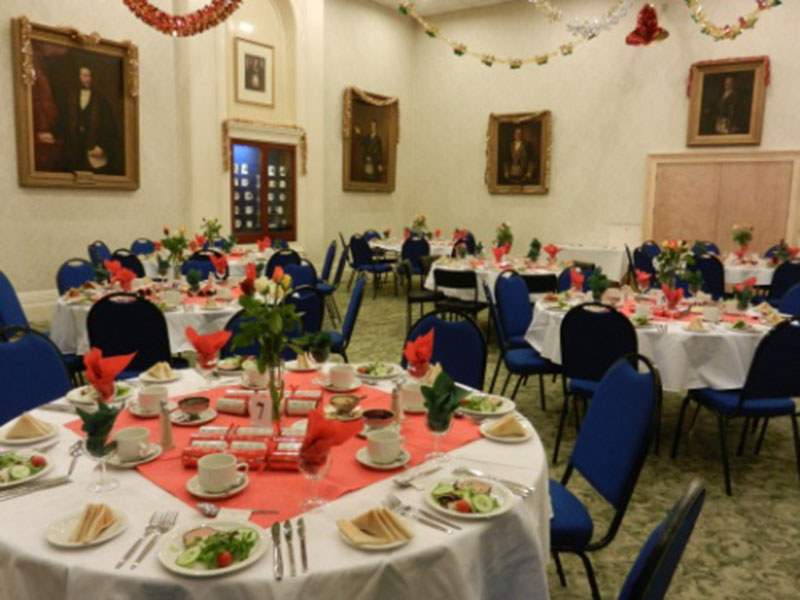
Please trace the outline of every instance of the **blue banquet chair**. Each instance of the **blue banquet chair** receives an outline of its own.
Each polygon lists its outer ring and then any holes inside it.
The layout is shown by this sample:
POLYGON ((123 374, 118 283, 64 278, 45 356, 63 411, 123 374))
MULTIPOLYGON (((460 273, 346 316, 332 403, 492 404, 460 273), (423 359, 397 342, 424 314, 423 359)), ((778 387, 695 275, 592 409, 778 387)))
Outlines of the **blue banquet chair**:
POLYGON ((155 250, 155 243, 148 238, 142 238, 137 238, 131 245, 131 251, 136 255, 145 255, 152 254, 155 250))
POLYGON ((718 245, 714 243, 709 241, 697 240, 692 247, 692 251, 696 256, 700 256, 704 254, 708 254, 718 256, 721 254, 720 249, 718 245))
POLYGON ((337 249, 337 243, 335 239, 330 242, 330 243, 326 251, 325 258, 324 257, 323 267, 318 280, 317 285, 323 284, 331 286, 330 277, 333 269, 333 265, 335 261, 335 257, 337 249))
POLYGON ((775 268, 772 281, 767 294, 767 301, 774 307, 778 307, 781 299, 786 292, 793 286, 800 283, 800 261, 791 260, 784 262, 775 268))
POLYGON ((285 273, 291 276, 293 288, 304 286, 316 287, 317 283, 317 276, 316 271, 312 264, 303 258, 303 262, 296 264, 287 264, 284 268, 285 273))
POLYGON ((199 271, 201 275, 201 280, 204 281, 208 279, 209 275, 213 275, 217 280, 226 280, 229 275, 229 267, 225 269, 225 273, 221 276, 217 274, 215 266, 211 260, 211 256, 222 257, 222 253, 216 250, 210 249, 205 250, 199 250, 193 253, 181 266, 181 272, 185 277, 191 270, 199 271))
POLYGON ((253 318, 246 315, 243 308, 232 315, 225 325, 224 330, 232 332, 231 339, 220 349, 220 358, 227 358, 233 356, 256 356, 260 354, 260 346, 257 341, 249 345, 249 346, 234 348, 234 341, 236 334, 240 332, 244 323, 252 322, 253 318))
POLYGON ((348 248, 345 246, 339 259, 332 283, 318 283, 317 287, 320 292, 325 297, 332 323, 335 327, 337 323, 341 322, 341 316, 334 295, 339 288, 341 283, 345 267, 347 263, 348 248))
POLYGON ((346 363, 348 360, 346 351, 353 333, 363 299, 365 285, 366 281, 364 276, 358 276, 352 290, 347 310, 342 321, 342 327, 341 332, 337 331, 328 331, 332 339, 331 352, 341 355, 346 363))
POLYGON ((703 283, 701 289, 705 292, 711 295, 714 300, 719 300, 723 298, 725 294, 725 279, 724 266, 717 256, 709 254, 695 257, 695 263, 688 268, 694 271, 699 271, 703 277, 703 283))
POLYGON ((641 249, 647 253, 651 258, 655 258, 660 255, 661 251, 660 246, 653 240, 647 240, 641 245, 641 249))
MULTIPOLYGON (((499 319, 502 325, 508 347, 513 349, 530 347, 525 337, 533 318, 533 312, 530 302, 528 285, 522 277, 513 271, 504 271, 497 279, 495 283, 494 300, 499 319)), ((492 297, 488 294, 487 300, 492 297)))
POLYGON ((99 240, 97 240, 90 244, 87 249, 90 262, 96 266, 102 266, 103 262, 111 258, 111 251, 105 243, 99 240))
MULTIPOLYGON (((410 237, 403 242, 401 249, 401 260, 410 262, 412 273, 421 277, 422 279, 424 270, 420 260, 426 256, 430 256, 430 246, 428 241, 423 237, 410 237)), ((422 288, 423 283, 421 278, 420 284, 422 288)))
POLYGON ((381 277, 393 271, 392 266, 384 262, 376 262, 366 239, 360 235, 356 234, 351 237, 349 246, 352 254, 353 267, 356 272, 365 274, 371 273, 373 277, 374 297, 376 297, 381 284, 381 277))
POLYGON ((472 232, 466 230, 466 233, 454 240, 453 247, 451 253, 451 257, 457 257, 457 247, 462 243, 466 246, 467 254, 472 255, 476 254, 476 241, 474 236, 472 232))
POLYGON ((300 264, 301 260, 300 256, 296 251, 289 249, 282 249, 274 253, 267 262, 264 274, 269 278, 271 278, 276 267, 279 266, 285 269, 286 266, 290 264, 300 264))
MULTIPOLYGON (((321 331, 324 318, 324 312, 325 302, 324 297, 314 286, 307 285, 300 286, 292 290, 285 300, 286 304, 295 306, 295 311, 301 315, 302 329, 290 334, 289 338, 295 338, 307 333, 315 333, 321 331)), ((285 348, 282 354, 284 360, 290 360, 296 358, 296 353, 289 348, 285 348)))
POLYGON ((800 315, 800 284, 795 284, 785 293, 781 299, 778 309, 780 313, 797 316, 800 315))
POLYGON ((119 262, 121 266, 135 273, 138 278, 144 277, 145 273, 143 265, 139 258, 129 250, 126 248, 119 248, 113 253, 110 260, 119 262))
POLYGON ((563 292, 569 290, 572 286, 570 271, 574 268, 578 268, 584 277, 581 291, 585 292, 589 291, 589 279, 595 270, 587 268, 574 266, 576 267, 568 267, 562 270, 558 277, 558 291, 563 292))
POLYGON ((86 282, 94 280, 94 266, 87 260, 80 258, 72 258, 64 262, 59 268, 56 275, 56 282, 59 295, 63 295, 67 291, 72 288, 78 288, 86 282))

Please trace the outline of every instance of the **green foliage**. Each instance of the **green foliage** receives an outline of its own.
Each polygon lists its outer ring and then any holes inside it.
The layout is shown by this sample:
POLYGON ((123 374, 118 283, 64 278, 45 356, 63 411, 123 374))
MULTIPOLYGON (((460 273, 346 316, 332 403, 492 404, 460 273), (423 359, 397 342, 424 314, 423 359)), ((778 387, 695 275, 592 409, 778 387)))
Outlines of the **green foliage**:
POLYGON ((514 237, 509 224, 504 222, 497 227, 496 232, 496 246, 501 247, 507 244, 510 246, 513 245, 514 237))
POLYGON ((596 267, 592 274, 589 278, 587 283, 592 292, 595 301, 600 301, 604 292, 608 289, 610 284, 608 278, 603 272, 601 267, 596 267))
POLYGON ((693 295, 700 291, 703 285, 704 281, 702 273, 698 270, 686 270, 683 275, 683 279, 687 284, 690 290, 693 295))
POLYGON ((269 365, 277 364, 281 359, 281 354, 284 348, 288 346, 296 352, 303 352, 302 348, 296 343, 290 343, 290 335, 302 332, 302 325, 301 314, 297 313, 294 305, 288 305, 280 301, 273 303, 263 302, 254 296, 243 295, 238 300, 248 318, 240 321, 240 330, 233 339, 233 349, 242 348, 255 344, 260 347, 260 353, 257 358, 258 367, 260 372, 264 373, 269 365))
POLYGON ((192 292, 197 292, 200 288, 200 283, 202 280, 202 272, 197 269, 190 269, 186 275, 186 280, 192 292))
POLYGON ((531 242, 527 256, 531 261, 536 262, 540 256, 542 245, 538 238, 534 237, 531 242))
POLYGON ((202 219, 201 228, 202 234, 207 240, 210 247, 215 239, 221 237, 222 224, 215 218, 206 220, 205 218, 202 219))
POLYGON ((119 410, 108 406, 105 402, 99 401, 97 411, 89 413, 76 406, 76 411, 83 422, 82 430, 87 433, 87 450, 94 456, 104 456, 113 450, 116 446, 116 442, 107 443, 108 437, 113 427, 115 421, 119 413, 119 410))
POLYGON ((695 257, 684 240, 679 242, 666 242, 662 244, 661 251, 657 259, 657 275, 660 282, 674 289, 679 278, 686 281, 687 277, 691 278, 688 267, 695 265, 695 257))
POLYGON ((162 240, 162 247, 168 251, 170 255, 170 259, 174 262, 182 261, 184 253, 188 248, 188 240, 182 228, 175 233, 170 235, 165 228, 165 236, 162 240))
POLYGON ((156 254, 157 262, 157 270, 159 274, 163 276, 167 274, 169 270, 170 262, 169 258, 163 258, 158 254, 156 254))
POLYGON ((233 248, 237 242, 236 237, 232 234, 222 242, 222 249, 226 254, 230 253, 233 248))
POLYGON ((460 405, 462 399, 468 395, 469 391, 457 387, 453 379, 446 373, 442 371, 437 378, 432 387, 422 386, 421 390, 425 399, 424 403, 427 410, 427 419, 429 428, 433 431, 444 431, 448 428, 452 415, 460 405))
POLYGON ((103 265, 99 264, 93 265, 93 271, 94 281, 101 284, 109 280, 109 274, 103 265))

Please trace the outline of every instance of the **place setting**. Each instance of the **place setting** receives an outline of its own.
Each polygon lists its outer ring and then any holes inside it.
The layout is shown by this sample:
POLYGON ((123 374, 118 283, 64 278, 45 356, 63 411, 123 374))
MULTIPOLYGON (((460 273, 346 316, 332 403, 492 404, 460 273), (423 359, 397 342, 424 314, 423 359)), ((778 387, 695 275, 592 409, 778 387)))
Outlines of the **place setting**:
POLYGON ((327 375, 312 381, 315 385, 318 385, 328 392, 343 393, 349 393, 354 392, 360 389, 362 384, 356 376, 356 372, 352 365, 346 364, 332 364, 328 370, 327 375))

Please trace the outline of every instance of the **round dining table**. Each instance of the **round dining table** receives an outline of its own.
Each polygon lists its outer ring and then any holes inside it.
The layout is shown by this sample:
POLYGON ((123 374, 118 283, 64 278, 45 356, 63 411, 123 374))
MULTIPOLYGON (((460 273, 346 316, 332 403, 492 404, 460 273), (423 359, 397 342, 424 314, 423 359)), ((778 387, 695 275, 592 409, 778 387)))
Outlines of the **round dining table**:
MULTIPOLYGON (((246 265, 264 262, 268 261, 274 252, 272 249, 267 249, 263 252, 256 252, 252 251, 242 252, 235 252, 227 256, 229 272, 229 276, 235 278, 244 278, 246 265)), ((153 278, 159 277, 158 268, 158 260, 155 254, 151 254, 140 257, 146 276, 153 278)), ((167 258, 167 254, 162 252, 162 258, 167 258)))
MULTIPOLYGON (((527 499, 516 499, 510 511, 497 518, 473 521, 449 518, 461 527, 450 534, 413 521, 414 538, 405 546, 386 552, 366 551, 345 544, 337 529, 337 519, 350 519, 379 505, 390 491, 412 506, 426 509, 421 491, 413 487, 401 488, 392 481, 399 471, 385 473, 385 478, 334 499, 304 516, 309 571, 300 570, 298 539, 293 543, 298 566, 296 577, 289 574, 288 566, 281 582, 274 577, 271 541, 263 558, 242 571, 209 578, 193 578, 169 572, 157 559, 158 544, 136 570, 114 565, 143 532, 153 511, 177 510, 177 528, 205 523, 209 520, 190 505, 143 476, 138 469, 111 470, 120 487, 100 495, 87 492, 87 484, 97 476, 92 461, 80 457, 70 483, 2 501, 3 526, 0 530, 0 597, 18 600, 138 599, 142 598, 216 600, 227 597, 243 600, 324 598, 330 600, 409 598, 549 598, 545 568, 549 554, 549 522, 548 467, 542 444, 536 432, 528 442, 507 445, 481 438, 452 450, 440 471, 414 482, 430 487, 457 465, 469 466, 534 487, 527 499), (44 536, 49 525, 60 518, 80 512, 88 502, 103 502, 128 516, 128 526, 121 535, 98 546, 65 550, 49 545, 44 536)), ((34 417, 59 426, 58 445, 46 453, 54 467, 48 477, 64 476, 69 466, 68 448, 78 437, 62 425, 76 419, 63 398, 33 411, 34 417)), ((282 508, 283 489, 276 487, 258 495, 246 496, 248 489, 241 493, 239 504, 253 502, 248 508, 231 509, 222 501, 223 512, 217 518, 247 521, 251 508, 282 508)), ((180 380, 168 385, 170 397, 195 392, 202 382, 196 373, 184 371, 180 380)), ((427 470, 432 463, 419 463, 430 448, 411 448, 413 469, 427 470)), ((189 479, 195 471, 174 464, 175 478, 189 479)), ((170 451, 156 461, 179 461, 180 452, 170 451)), ((403 427, 425 427, 423 416, 403 427)), ((285 540, 281 543, 284 564, 289 565, 285 540)), ((350 469, 365 469, 352 457, 350 469)), ((269 471, 249 474, 251 478, 269 476, 269 471)), ((298 472, 296 486, 308 485, 298 472)), ((319 488, 325 494, 325 479, 319 488)), ((295 509, 287 517, 298 516, 295 509)))
POLYGON ((558 254, 559 261, 569 261, 594 264, 596 267, 600 267, 610 280, 620 282, 624 277, 628 268, 628 260, 626 251, 624 247, 606 246, 597 246, 577 244, 556 244, 561 250, 558 254))
MULTIPOLYGON (((374 249, 381 250, 385 252, 401 253, 404 240, 400 239, 374 239, 369 242, 370 247, 374 249)), ((453 241, 438 239, 429 240, 430 255, 435 257, 450 256, 454 243, 453 241)))
POLYGON ((775 272, 775 266, 764 260, 760 260, 754 264, 733 264, 727 263, 724 265, 725 279, 725 283, 729 285, 734 285, 739 284, 750 278, 755 278, 757 286, 770 286, 775 272))

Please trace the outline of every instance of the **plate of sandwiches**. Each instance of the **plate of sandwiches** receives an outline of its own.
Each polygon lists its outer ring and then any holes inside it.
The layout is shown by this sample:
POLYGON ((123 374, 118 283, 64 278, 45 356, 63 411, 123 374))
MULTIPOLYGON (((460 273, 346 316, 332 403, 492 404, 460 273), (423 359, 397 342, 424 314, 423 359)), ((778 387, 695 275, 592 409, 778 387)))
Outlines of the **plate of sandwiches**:
POLYGON ((292 372, 314 372, 319 370, 319 365, 306 352, 298 355, 296 359, 285 363, 286 369, 292 372))
POLYGON ((530 440, 533 436, 534 430, 528 421, 514 413, 510 413, 501 418, 485 421, 480 425, 479 430, 483 436, 490 440, 502 443, 520 443, 530 440))
POLYGON ((52 438, 58 434, 58 428, 54 425, 37 419, 28 413, 24 413, 15 421, 10 426, 0 430, 0 443, 8 445, 23 445, 37 443, 52 438))
POLYGON ((164 361, 155 364, 140 375, 139 379, 144 383, 148 383, 157 384, 173 382, 178 380, 181 376, 180 371, 173 370, 169 363, 164 361))
POLYGON ((106 542, 118 536, 127 528, 128 518, 124 513, 111 509, 107 504, 94 504, 90 503, 80 512, 61 518, 50 525, 45 532, 45 539, 55 546, 62 548, 81 548, 95 546, 106 542))
POLYGON ((395 549, 404 546, 412 540, 415 534, 407 521, 392 511, 382 508, 370 510, 350 520, 341 519, 336 522, 341 537, 348 544, 358 549, 370 551, 383 551, 395 549))

